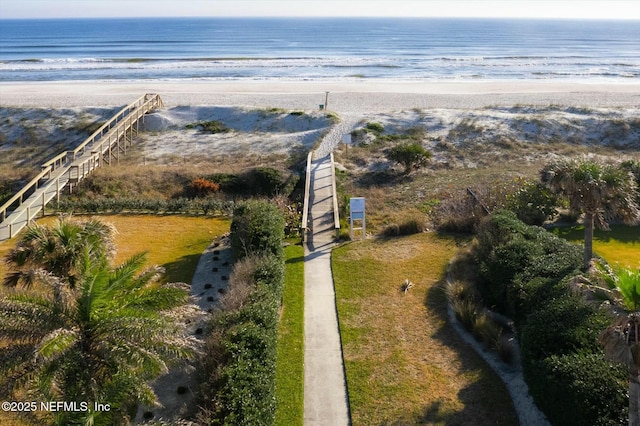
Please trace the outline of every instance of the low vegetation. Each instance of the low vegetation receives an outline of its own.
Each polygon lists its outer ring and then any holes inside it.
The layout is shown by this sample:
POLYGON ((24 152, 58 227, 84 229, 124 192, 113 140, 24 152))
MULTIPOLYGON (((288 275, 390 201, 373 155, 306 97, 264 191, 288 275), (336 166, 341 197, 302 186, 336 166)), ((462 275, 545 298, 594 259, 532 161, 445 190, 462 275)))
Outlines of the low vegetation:
POLYGON ((304 410, 304 251, 302 245, 291 245, 285 247, 285 278, 281 316, 278 331, 276 381, 276 397, 277 405, 275 419, 275 426, 302 426, 304 410))
POLYGON ((282 246, 284 242, 284 220, 275 206, 263 201, 253 201, 236 207, 231 228, 231 242, 233 254, 237 260, 228 290, 220 302, 221 310, 215 314, 209 326, 202 372, 205 381, 201 389, 199 423, 232 425, 239 424, 270 425, 274 423, 276 410, 276 374, 278 322, 285 272, 282 246))
POLYGON ((606 360, 597 342, 599 336, 613 320, 607 313, 570 290, 569 281, 581 274, 582 254, 579 247, 558 238, 541 228, 528 226, 521 222, 511 212, 497 212, 483 221, 478 231, 477 242, 472 254, 478 266, 478 286, 485 305, 513 319, 521 342, 522 360, 525 377, 535 401, 553 424, 573 425, 592 424, 622 424, 628 415, 625 393, 626 373, 606 360))
POLYGON ((384 240, 371 240, 343 245, 333 251, 332 262, 353 425, 388 424, 436 424, 514 425, 518 422, 510 399, 501 381, 474 352, 469 350, 447 322, 446 299, 443 283, 447 262, 457 250, 455 239, 437 237, 432 233, 384 240), (401 289, 407 277, 414 285, 405 292, 401 289))
POLYGON ((20 410, 25 418, 36 424, 100 424, 127 423, 139 403, 151 404, 158 400, 148 382, 167 371, 169 362, 196 356, 198 349, 197 341, 184 337, 184 331, 175 321, 176 311, 188 302, 188 289, 183 285, 157 283, 161 275, 157 268, 141 270, 145 263, 145 254, 134 255, 119 266, 113 265, 111 247, 113 230, 94 219, 78 225, 65 217, 50 228, 36 225, 27 230, 7 259, 19 272, 18 280, 7 280, 8 285, 25 284, 26 291, 6 295, 0 299, 0 341, 3 345, 1 385, 3 400, 25 401, 25 395, 36 404, 49 401, 64 401, 87 405, 68 410, 20 410), (95 408, 96 402, 108 404, 109 410, 95 408))

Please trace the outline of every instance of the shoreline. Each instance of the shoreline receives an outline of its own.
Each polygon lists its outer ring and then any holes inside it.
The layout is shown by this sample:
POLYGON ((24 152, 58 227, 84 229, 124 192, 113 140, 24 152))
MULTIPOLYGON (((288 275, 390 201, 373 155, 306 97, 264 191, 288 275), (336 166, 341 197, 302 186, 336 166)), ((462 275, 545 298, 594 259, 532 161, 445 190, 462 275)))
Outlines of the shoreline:
POLYGON ((317 110, 329 94, 328 110, 338 112, 384 112, 418 108, 458 108, 469 109, 521 105, 547 106, 552 105, 591 107, 637 107, 640 103, 640 83, 626 83, 521 80, 446 82, 374 80, 350 81, 308 81, 294 80, 260 81, 250 80, 202 81, 182 80, 154 81, 72 81, 40 82, 0 82, 0 107, 31 107, 58 108, 104 106, 116 106, 128 103, 145 93, 159 93, 167 107, 182 105, 205 105, 262 107, 277 107, 287 109, 317 110))

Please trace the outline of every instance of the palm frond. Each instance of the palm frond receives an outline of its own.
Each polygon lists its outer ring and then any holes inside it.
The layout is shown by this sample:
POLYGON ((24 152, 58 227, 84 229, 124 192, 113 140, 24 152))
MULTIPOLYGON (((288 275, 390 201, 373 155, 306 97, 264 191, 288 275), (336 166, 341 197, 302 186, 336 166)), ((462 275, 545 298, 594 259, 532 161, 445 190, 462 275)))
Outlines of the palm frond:
POLYGON ((81 336, 77 330, 61 329, 57 329, 50 333, 41 340, 35 351, 37 357, 41 358, 46 362, 50 362, 56 359, 63 357, 67 351, 71 350, 80 340, 81 336))

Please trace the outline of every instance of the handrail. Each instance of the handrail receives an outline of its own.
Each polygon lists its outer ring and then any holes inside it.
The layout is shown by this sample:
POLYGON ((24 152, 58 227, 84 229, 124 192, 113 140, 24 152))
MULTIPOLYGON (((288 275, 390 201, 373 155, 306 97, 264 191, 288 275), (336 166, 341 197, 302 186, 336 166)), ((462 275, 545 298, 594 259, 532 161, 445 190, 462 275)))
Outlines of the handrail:
POLYGON ((334 156, 333 152, 330 153, 331 167, 331 174, 332 186, 333 198, 334 220, 334 226, 336 230, 336 233, 338 233, 340 228, 340 224, 339 215, 337 195, 336 182, 335 167, 334 156))
POLYGON ((65 151, 54 157, 41 165, 42 170, 43 169, 47 168, 52 167, 51 170, 52 171, 56 169, 56 163, 58 163, 58 161, 66 160, 68 155, 68 151, 65 151))
POLYGON ((40 180, 52 170, 50 168, 46 168, 37 175, 27 184, 19 191, 0 207, 0 223, 6 219, 6 212, 11 205, 20 199, 27 192, 32 188, 37 185, 40 180))
POLYGON ((302 241, 305 242, 306 240, 308 225, 308 216, 309 204, 310 190, 311 168, 312 152, 309 152, 307 159, 306 171, 305 188, 303 206, 302 223, 301 221, 302 231, 302 241))
POLYGON ((131 111, 138 109, 142 110, 142 114, 136 114, 136 121, 145 114, 156 107, 163 107, 163 102, 158 94, 144 94, 135 101, 122 109, 72 151, 65 151, 57 155, 41 165, 41 171, 28 183, 0 207, 0 222, 5 222, 8 210, 17 200, 22 206, 24 194, 34 188, 38 191, 38 184, 47 174, 50 179, 52 172, 63 165, 68 162, 70 155, 74 161, 78 152, 83 151, 88 144, 96 141, 96 137, 105 135, 104 129, 109 129, 106 133, 110 131, 114 124, 117 130, 118 124, 125 120, 124 124, 130 127, 133 125, 133 115, 127 123, 126 119, 131 111))
POLYGON ((95 141, 98 136, 102 136, 103 132, 106 128, 111 129, 112 124, 116 123, 126 117, 125 113, 128 113, 137 108, 145 106, 147 104, 157 102, 159 106, 162 104, 158 94, 144 94, 135 101, 122 109, 112 117, 112 119, 107 122, 98 129, 82 143, 72 151, 72 157, 74 160, 79 151, 83 151, 88 144, 95 141))

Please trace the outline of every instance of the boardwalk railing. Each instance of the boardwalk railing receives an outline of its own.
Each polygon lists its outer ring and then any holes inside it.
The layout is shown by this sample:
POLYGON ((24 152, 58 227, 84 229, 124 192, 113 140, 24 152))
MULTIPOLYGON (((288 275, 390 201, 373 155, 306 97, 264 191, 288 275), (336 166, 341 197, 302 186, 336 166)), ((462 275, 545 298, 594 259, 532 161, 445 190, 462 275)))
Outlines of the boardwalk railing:
POLYGON ((302 230, 301 228, 302 241, 306 242, 308 228, 308 218, 309 206, 310 190, 311 168, 312 157, 313 153, 310 151, 307 158, 306 169, 305 188, 303 206, 302 220, 301 224, 302 230))
POLYGON ((138 134, 140 121, 144 122, 145 114, 164 105, 158 94, 145 94, 121 110, 73 150, 61 153, 41 165, 41 172, 0 207, 0 240, 11 238, 37 215, 55 197, 59 199, 60 192, 68 185, 70 189, 95 169, 105 163, 110 164, 114 157, 118 162, 120 153, 126 153, 127 147, 131 145, 134 135, 138 134))
POLYGON ((340 224, 338 203, 338 199, 336 182, 335 165, 334 156, 333 152, 330 153, 331 167, 331 178, 333 198, 334 223, 334 225, 337 239, 339 237, 340 229, 340 224))

